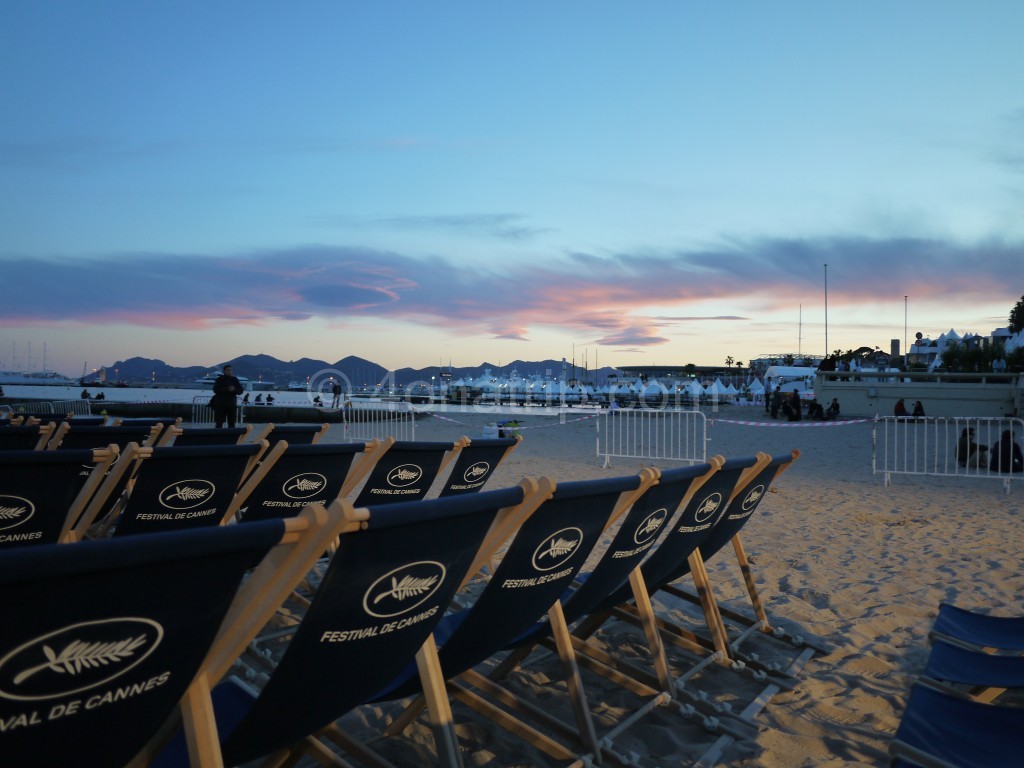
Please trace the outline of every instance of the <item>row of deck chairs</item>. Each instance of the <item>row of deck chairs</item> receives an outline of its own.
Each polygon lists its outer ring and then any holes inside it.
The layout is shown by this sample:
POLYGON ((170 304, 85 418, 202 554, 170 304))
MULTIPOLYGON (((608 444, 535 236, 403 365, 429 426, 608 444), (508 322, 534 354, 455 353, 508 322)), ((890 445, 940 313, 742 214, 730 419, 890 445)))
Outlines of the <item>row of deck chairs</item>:
POLYGON ((924 671, 913 687, 896 736, 890 747, 893 768, 1003 768, 1024 764, 1024 710, 1021 695, 1024 690, 1024 616, 1003 617, 968 611, 949 604, 942 604, 930 635, 931 647, 924 671))
POLYGON ((452 700, 526 740, 547 761, 576 761, 576 765, 629 763, 617 747, 620 734, 653 709, 700 720, 717 735, 704 765, 733 740, 751 732, 751 716, 821 648, 772 626, 764 612, 738 532, 798 453, 782 455, 725 460, 664 472, 649 467, 638 475, 568 483, 528 478, 513 488, 360 508, 343 499, 308 506, 291 518, 52 546, 25 547, 0 556, 0 726, 0 752, 17 765, 163 766, 290 765, 306 755, 325 765, 389 765, 370 744, 338 726, 339 719, 365 705, 404 704, 384 736, 397 736, 426 710, 439 764, 462 767, 463 746, 454 726, 452 700), (568 706, 537 705, 509 684, 509 678, 538 658, 527 651, 539 643, 555 647, 568 706), (765 688, 741 711, 719 706, 690 690, 691 668, 708 664, 765 688), (720 611, 704 563, 732 542, 755 615, 720 611), (308 603, 295 608, 293 633, 270 660, 248 649, 310 574, 325 551, 332 552, 308 603), (600 675, 638 698, 636 714, 607 729, 587 696, 580 668, 600 675), (646 670, 615 658, 598 639, 611 618, 636 623, 647 649, 646 670), (706 633, 654 612, 652 597, 666 592, 701 604, 706 633), (742 645, 752 632, 793 652, 784 665, 768 665, 744 653, 742 645), (689 574, 697 589, 684 592, 675 582, 689 574), (240 673, 265 665, 264 677, 240 673))
POLYGON ((189 445, 186 436, 208 438, 207 432, 224 433, 228 430, 179 430, 171 446, 153 445, 163 424, 137 424, 112 427, 73 427, 51 451, 0 451, 0 549, 44 543, 73 542, 89 537, 120 536, 292 516, 309 503, 327 504, 358 491, 354 504, 365 506, 424 498, 445 469, 452 465, 437 493, 443 496, 479 491, 521 438, 487 439, 462 438, 455 442, 397 442, 391 439, 366 443, 326 444, 317 442, 325 429, 285 426, 262 431, 259 441, 227 445, 189 445))

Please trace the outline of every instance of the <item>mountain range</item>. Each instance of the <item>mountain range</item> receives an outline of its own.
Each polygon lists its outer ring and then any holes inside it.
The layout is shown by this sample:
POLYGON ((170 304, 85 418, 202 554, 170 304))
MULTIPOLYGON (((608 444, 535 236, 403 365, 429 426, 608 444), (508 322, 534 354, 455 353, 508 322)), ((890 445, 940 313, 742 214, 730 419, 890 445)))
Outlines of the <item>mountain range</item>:
MULTIPOLYGON (((376 363, 354 356, 348 356, 334 363, 306 358, 285 362, 266 354, 240 356, 211 368, 206 366, 172 366, 161 360, 138 357, 118 361, 105 367, 108 381, 121 381, 131 384, 153 383, 170 384, 188 384, 212 371, 219 372, 224 365, 231 364, 236 375, 283 387, 289 384, 341 373, 354 386, 371 386, 386 381, 390 370, 376 363)), ((480 377, 488 369, 497 377, 508 378, 514 370, 522 377, 539 376, 558 379, 562 374, 562 361, 550 360, 533 362, 517 360, 506 365, 496 365, 485 362, 473 367, 450 367, 404 368, 394 371, 394 382, 399 385, 430 381, 442 372, 451 373, 453 379, 480 377)), ((587 372, 566 362, 565 379, 577 378, 593 382, 602 382, 617 371, 609 366, 587 372)))

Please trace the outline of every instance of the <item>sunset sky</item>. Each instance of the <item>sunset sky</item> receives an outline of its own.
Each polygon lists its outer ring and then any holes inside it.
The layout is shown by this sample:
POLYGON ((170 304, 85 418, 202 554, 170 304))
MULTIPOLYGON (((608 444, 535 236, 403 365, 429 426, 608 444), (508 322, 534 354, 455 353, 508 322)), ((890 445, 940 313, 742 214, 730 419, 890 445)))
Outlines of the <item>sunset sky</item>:
POLYGON ((587 356, 590 365, 713 364, 784 352, 815 354, 947 331, 991 333, 1024 293, 1024 4, 1020 0, 863 2, 407 2, 86 2, 5 3, 0 13, 0 282, 0 369, 44 367, 72 375, 134 355, 208 367, 245 353, 327 360, 358 355, 390 368, 587 356))

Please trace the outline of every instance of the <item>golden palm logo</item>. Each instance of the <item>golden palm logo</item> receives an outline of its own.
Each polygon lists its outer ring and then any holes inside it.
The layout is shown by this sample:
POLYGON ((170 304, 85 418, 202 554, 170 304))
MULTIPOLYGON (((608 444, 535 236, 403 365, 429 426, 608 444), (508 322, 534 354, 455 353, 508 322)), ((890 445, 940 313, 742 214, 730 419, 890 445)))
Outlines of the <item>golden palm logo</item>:
POLYGON ((744 499, 742 505, 743 511, 751 511, 754 506, 759 502, 763 495, 764 491, 764 485, 758 485, 750 491, 744 499))
POLYGON ((35 509, 34 504, 27 499, 11 495, 0 495, 0 530, 21 525, 33 516, 35 509))
POLYGON ((13 678, 15 684, 20 684, 34 675, 46 669, 58 674, 76 675, 87 669, 117 664, 134 655, 137 650, 146 643, 145 635, 111 642, 95 642, 89 643, 78 640, 74 640, 57 653, 48 645, 41 646, 46 662, 22 671, 13 678))
POLYGON ((188 509, 197 506, 213 496, 215 487, 211 482, 201 479, 191 479, 173 483, 162 490, 159 496, 159 501, 163 506, 174 509, 188 509))
POLYGON ((650 514, 638 527, 634 533, 634 541, 638 544, 645 543, 651 539, 663 526, 667 517, 667 509, 663 508, 650 514))
POLYGON ((422 474, 422 469, 418 466, 414 464, 406 464, 395 468, 387 475, 387 482, 394 487, 403 487, 411 484, 417 480, 422 474))
POLYGON ((533 567, 540 571, 550 571, 562 565, 578 550, 584 536, 580 529, 574 527, 561 530, 550 535, 538 546, 533 555, 533 567))
POLYGON ((486 475, 490 469, 489 463, 485 462, 477 462, 468 468, 464 474, 464 482, 473 482, 478 480, 486 475))
POLYGON ((326 484, 326 480, 323 475, 316 473, 304 473, 290 478, 285 484, 283 488, 285 494, 290 497, 295 498, 304 498, 313 495, 322 489, 326 484))
POLYGON ((363 606, 367 613, 377 618, 392 618, 412 611, 432 597, 444 583, 447 571, 442 563, 435 561, 416 561, 395 568, 378 578, 364 593, 363 606))
POLYGON ((704 522, 718 510, 722 502, 722 498, 721 494, 716 492, 706 497, 695 511, 694 515, 696 522, 704 522))

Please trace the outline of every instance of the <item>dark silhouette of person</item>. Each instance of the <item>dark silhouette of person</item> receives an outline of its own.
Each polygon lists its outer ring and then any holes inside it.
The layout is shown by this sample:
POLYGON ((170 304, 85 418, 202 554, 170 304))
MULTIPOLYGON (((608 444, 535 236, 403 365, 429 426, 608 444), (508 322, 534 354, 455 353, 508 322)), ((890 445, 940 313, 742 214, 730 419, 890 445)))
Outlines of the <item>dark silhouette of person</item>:
POLYGON ((975 433, 974 428, 964 427, 958 441, 956 455, 958 464, 965 467, 982 468, 987 464, 986 458, 987 446, 981 446, 974 441, 975 433))
POLYGON ((923 405, 920 401, 915 401, 912 414, 915 419, 925 417, 925 413, 923 405))
POLYGON ((906 419, 909 415, 905 404, 904 399, 900 398, 896 403, 894 409, 894 415, 899 419, 906 419))
POLYGON ((770 414, 773 419, 777 419, 779 411, 783 403, 783 395, 780 389, 776 389, 771 398, 770 414))
POLYGON ((272 405, 274 401, 274 399, 272 395, 268 394, 266 400, 266 404, 268 405, 272 405))
POLYGON ((340 382, 334 382, 331 389, 332 393, 332 400, 331 407, 335 408, 339 407, 342 392, 342 388, 340 382))
POLYGON ((833 398, 832 402, 831 402, 826 411, 826 418, 831 420, 832 419, 837 419, 840 413, 840 407, 837 398, 833 398))
POLYGON ((218 376, 213 385, 214 397, 210 400, 214 411, 215 428, 222 428, 226 422, 228 427, 233 429, 236 425, 237 398, 243 389, 239 379, 234 376, 232 365, 225 365, 222 374, 218 376))
POLYGON ((773 387, 771 378, 766 378, 765 395, 765 400, 764 404, 765 408, 765 412, 767 415, 770 411, 773 398, 773 387))
POLYGON ((1000 472, 1024 472, 1024 456, 1019 445, 1014 441, 1012 431, 1008 429, 1003 431, 1000 439, 992 448, 992 453, 989 467, 991 471, 1000 472))
POLYGON ((802 417, 802 405, 800 399, 799 392, 795 390, 791 394, 789 402, 792 412, 790 416, 790 421, 800 421, 802 417))

